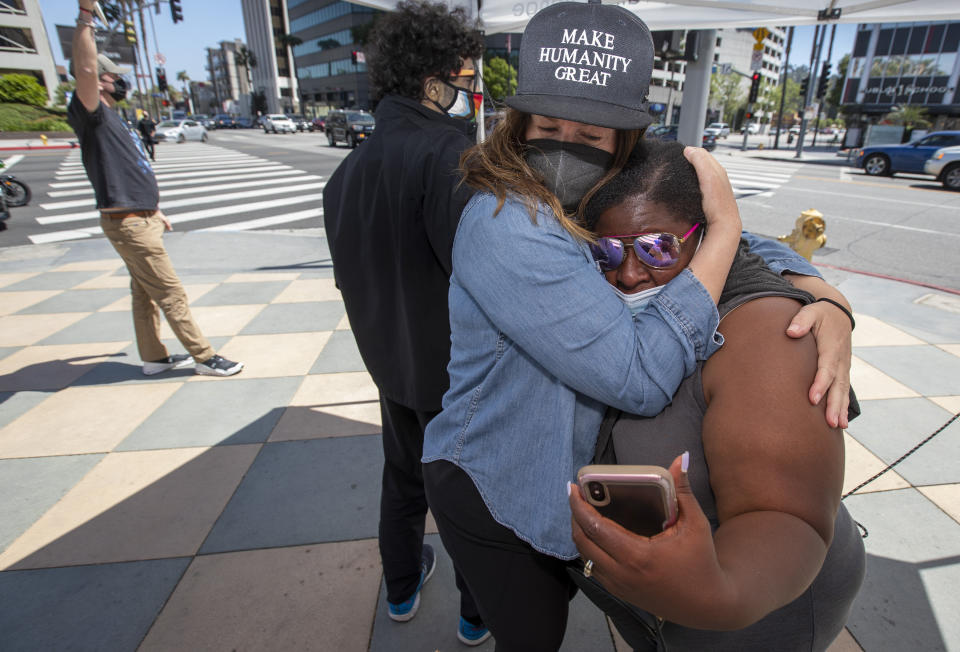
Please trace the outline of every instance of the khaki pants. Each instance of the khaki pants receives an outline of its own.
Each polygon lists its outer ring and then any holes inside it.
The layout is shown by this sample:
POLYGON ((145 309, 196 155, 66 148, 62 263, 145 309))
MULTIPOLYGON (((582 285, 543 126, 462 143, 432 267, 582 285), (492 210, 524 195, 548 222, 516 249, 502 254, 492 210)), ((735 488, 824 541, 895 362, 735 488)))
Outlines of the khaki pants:
POLYGON ((215 353, 192 317, 186 294, 161 240, 166 226, 158 211, 143 211, 101 216, 101 228, 125 263, 131 278, 132 311, 139 355, 143 361, 159 361, 170 355, 160 338, 161 323, 157 306, 162 311, 175 335, 196 362, 206 361, 215 353))

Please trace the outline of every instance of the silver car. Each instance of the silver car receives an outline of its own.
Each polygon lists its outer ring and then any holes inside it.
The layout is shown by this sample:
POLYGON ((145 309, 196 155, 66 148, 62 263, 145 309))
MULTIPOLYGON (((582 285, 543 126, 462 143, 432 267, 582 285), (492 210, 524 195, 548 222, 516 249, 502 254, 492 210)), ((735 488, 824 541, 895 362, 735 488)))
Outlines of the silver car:
POLYGON ((194 140, 206 142, 208 138, 206 128, 202 125, 191 119, 185 119, 183 120, 176 120, 164 121, 157 125, 156 130, 156 136, 158 140, 165 141, 174 141, 181 144, 187 140, 194 140))
POLYGON ((924 164, 924 172, 936 176, 946 189, 960 191, 960 146, 938 149, 924 164))

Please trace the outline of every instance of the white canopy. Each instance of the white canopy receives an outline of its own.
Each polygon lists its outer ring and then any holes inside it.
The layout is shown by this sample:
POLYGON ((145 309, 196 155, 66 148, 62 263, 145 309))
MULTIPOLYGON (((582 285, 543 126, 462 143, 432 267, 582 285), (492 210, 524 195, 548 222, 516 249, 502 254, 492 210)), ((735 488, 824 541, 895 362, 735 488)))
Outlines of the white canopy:
MULTIPOLYGON (((604 0, 608 4, 618 4, 638 14, 652 30, 681 29, 712 29, 767 26, 810 25, 823 21, 820 13, 839 10, 839 16, 827 22, 858 23, 876 23, 951 20, 960 18, 960 0, 665 0, 661 1, 631 0, 620 2, 604 0)), ((449 7, 463 7, 471 17, 478 17, 482 28, 487 34, 505 32, 522 32, 529 19, 539 10, 554 3, 550 0, 444 0, 449 7)), ((397 0, 349 0, 356 3, 384 10, 393 10, 397 0)))

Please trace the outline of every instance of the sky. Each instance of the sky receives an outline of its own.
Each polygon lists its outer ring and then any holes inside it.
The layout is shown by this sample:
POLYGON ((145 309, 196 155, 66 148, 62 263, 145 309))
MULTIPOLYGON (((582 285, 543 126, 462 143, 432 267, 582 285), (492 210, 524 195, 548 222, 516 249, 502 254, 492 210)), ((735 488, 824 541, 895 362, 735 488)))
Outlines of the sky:
MULTIPOLYGON (((168 79, 173 80, 179 70, 185 70, 193 81, 207 80, 205 48, 214 46, 222 40, 246 39, 243 23, 240 0, 182 0, 184 20, 176 24, 172 23, 167 2, 161 2, 161 15, 156 15, 150 10, 160 46, 159 50, 165 56, 168 79)), ((54 25, 74 25, 78 11, 76 0, 39 0, 56 62, 66 65, 54 25)), ((808 65, 815 26, 798 26, 795 30, 790 59, 790 65, 808 65)), ((844 54, 852 51, 856 24, 840 24, 837 28, 832 57, 836 74, 836 64, 844 54)), ((156 50, 149 28, 151 56, 156 50)), ((824 58, 829 44, 829 30, 823 51, 824 58)))
MULTIPOLYGON (((166 57, 166 68, 168 80, 174 80, 178 71, 185 69, 192 80, 201 81, 209 78, 205 68, 207 47, 214 47, 221 41, 239 39, 246 41, 240 0, 182 0, 183 21, 174 24, 169 13, 169 6, 165 0, 161 4, 161 14, 155 14, 153 9, 145 10, 151 57, 156 51, 150 27, 150 19, 147 14, 152 16, 161 53, 166 57)), ((78 12, 77 0, 40 0, 40 6, 55 60, 59 64, 66 65, 55 27, 57 25, 75 25, 78 12)))

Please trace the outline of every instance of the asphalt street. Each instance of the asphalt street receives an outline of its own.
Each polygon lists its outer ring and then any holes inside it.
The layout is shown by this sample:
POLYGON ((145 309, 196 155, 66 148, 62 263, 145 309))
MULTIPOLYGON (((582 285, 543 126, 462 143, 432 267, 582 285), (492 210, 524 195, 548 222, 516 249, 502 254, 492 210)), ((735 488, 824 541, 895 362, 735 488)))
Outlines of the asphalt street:
MULTIPOLYGON (((820 153, 797 160, 769 149, 770 137, 751 136, 748 151, 741 151, 742 136, 734 135, 721 141, 714 153, 727 169, 737 195, 745 228, 771 238, 789 233, 801 211, 812 207, 823 213, 827 226, 827 245, 815 253, 813 262, 914 282, 960 294, 960 193, 947 192, 933 178, 920 175, 873 177, 846 165, 846 158, 820 153)), ((224 231, 313 229, 322 228, 322 189, 327 179, 350 150, 345 147, 330 147, 321 133, 265 134, 257 130, 211 131, 208 143, 159 144, 155 166, 161 188, 161 208, 170 216, 176 230, 220 230, 224 231)), ((0 247, 58 242, 100 237, 91 190, 80 165, 79 150, 4 152, 5 160, 22 155, 10 171, 32 187, 33 199, 28 207, 13 209, 6 231, 0 233, 0 247)))

